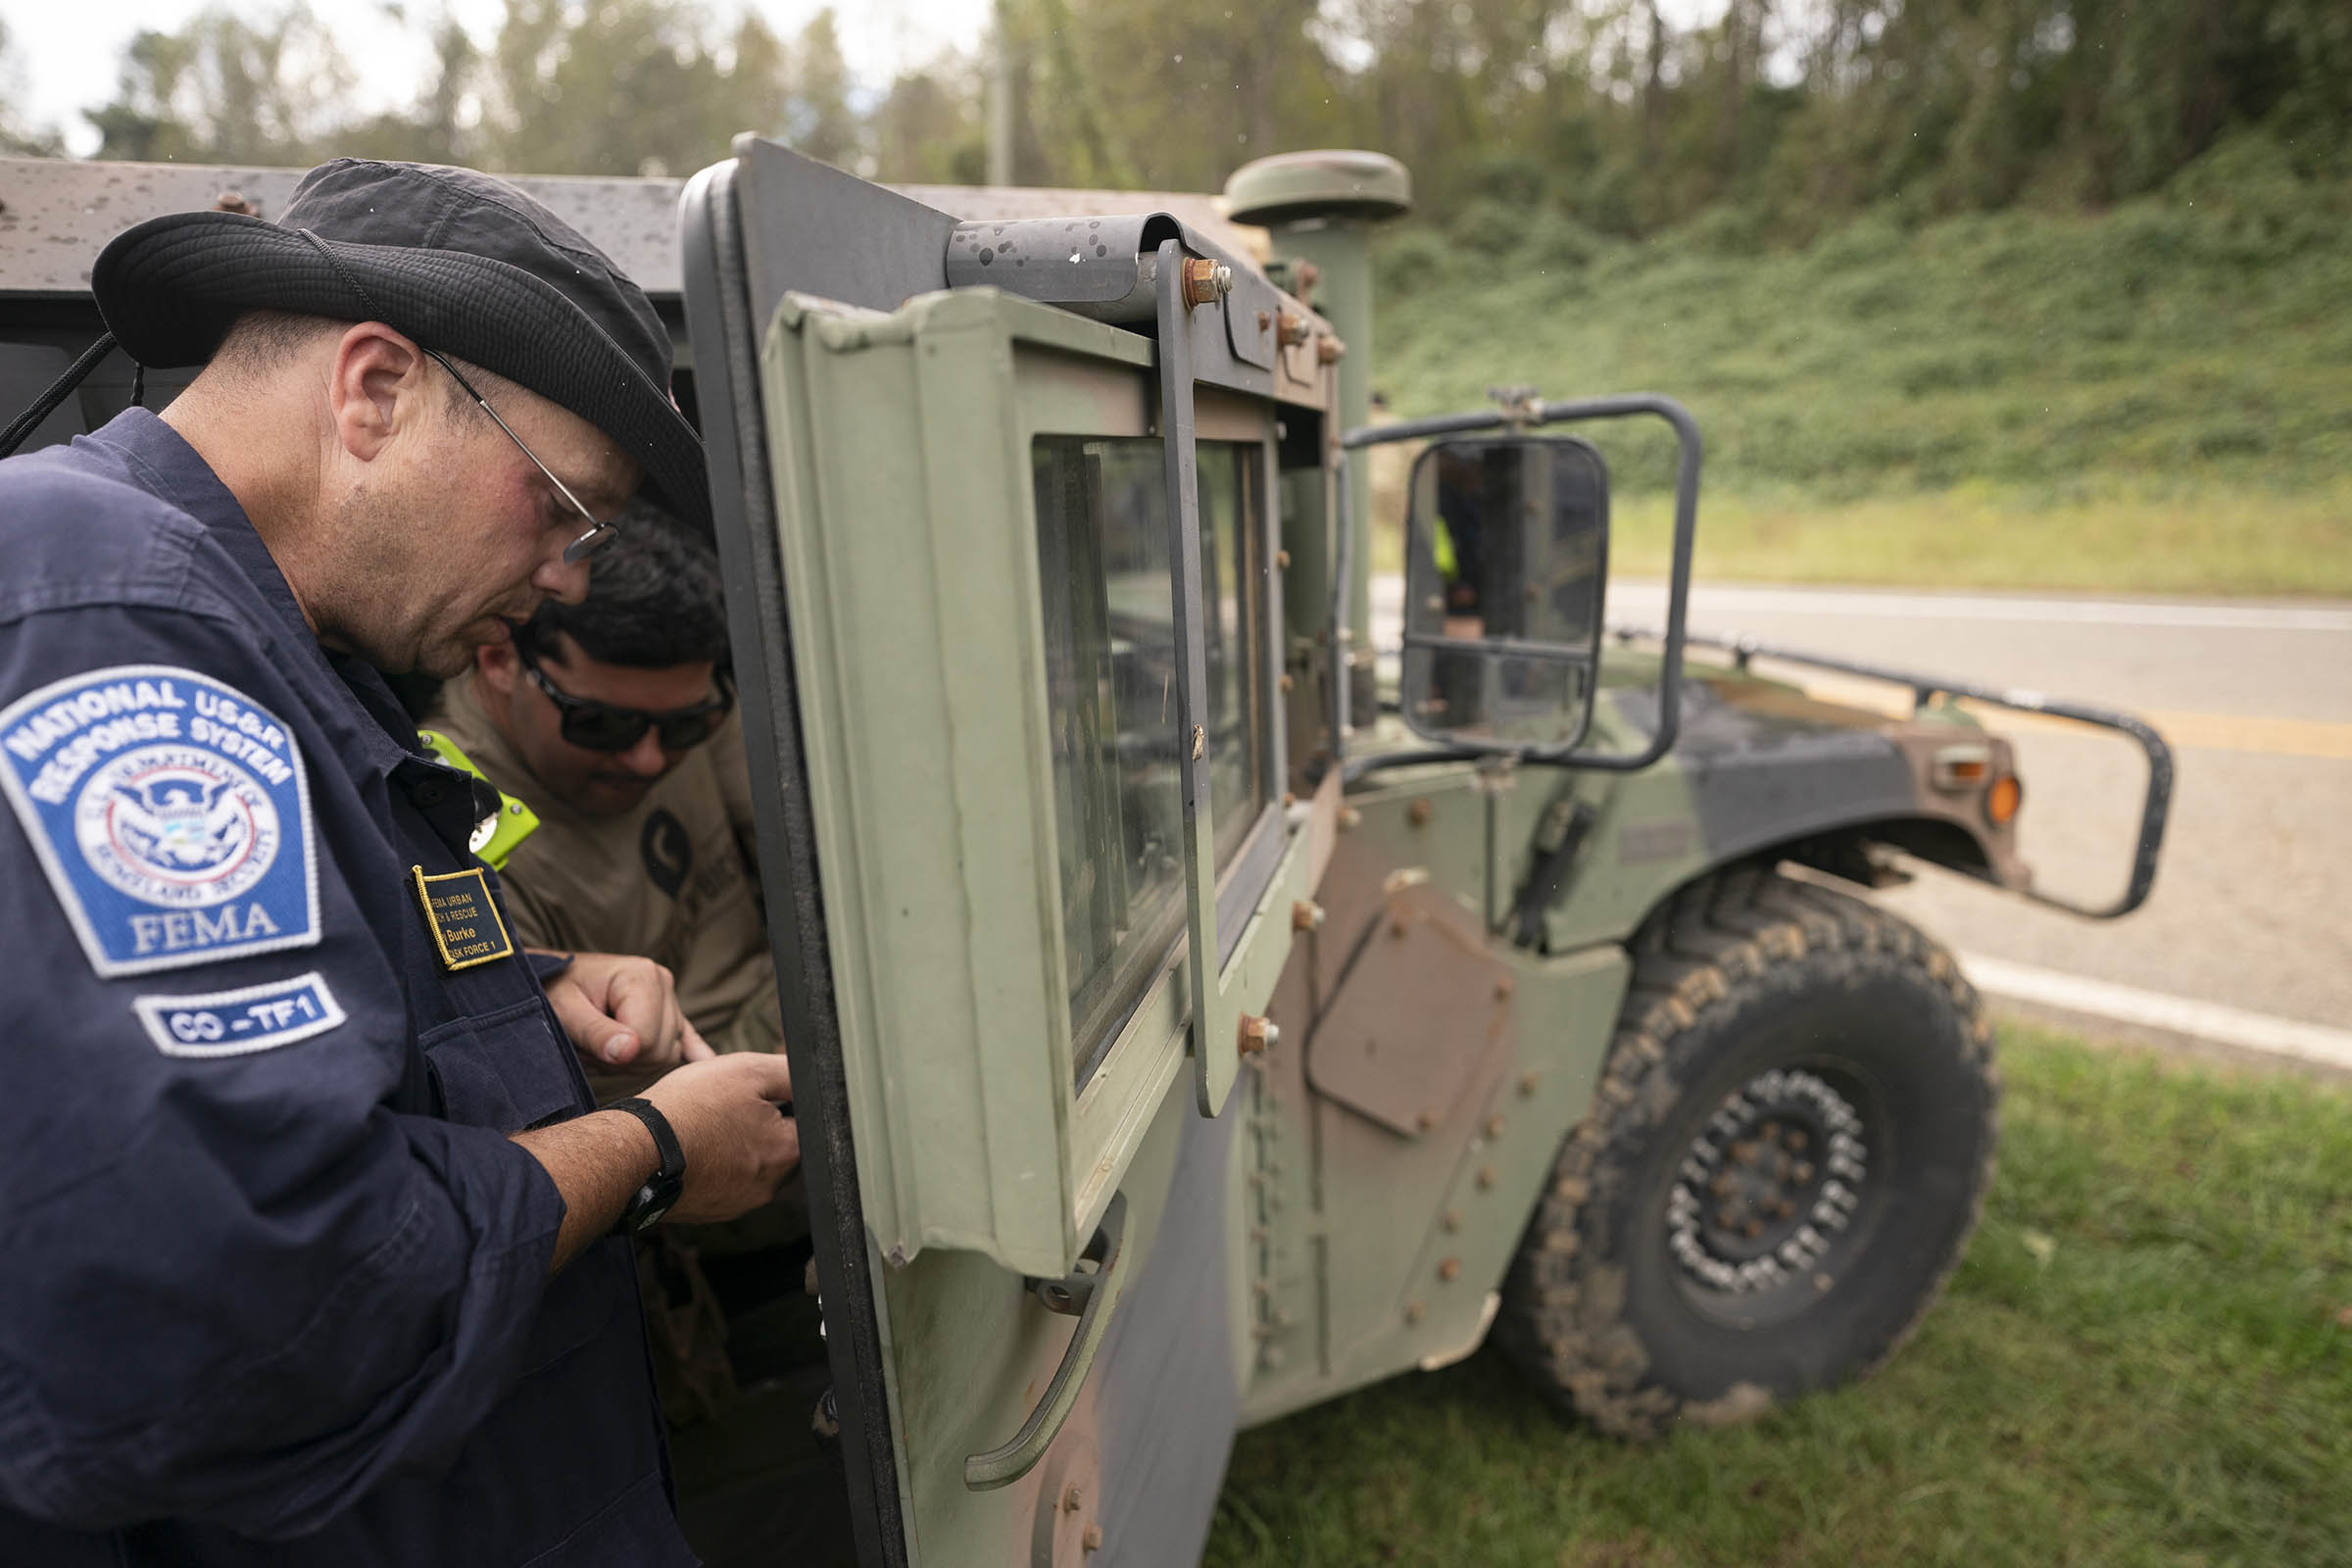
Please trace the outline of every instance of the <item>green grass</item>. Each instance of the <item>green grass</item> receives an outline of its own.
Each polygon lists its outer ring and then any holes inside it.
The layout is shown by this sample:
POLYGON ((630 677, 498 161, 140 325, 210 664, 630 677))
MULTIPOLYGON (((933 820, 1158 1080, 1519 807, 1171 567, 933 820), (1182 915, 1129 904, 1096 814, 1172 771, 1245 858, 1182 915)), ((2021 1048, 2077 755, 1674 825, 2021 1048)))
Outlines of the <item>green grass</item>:
POLYGON ((1205 1559, 1215 1565, 1487 1564, 1580 1568, 1719 1564, 2315 1565, 2352 1562, 2352 1093, 2296 1079, 2227 1075, 2097 1050, 2049 1034, 2007 1032, 2003 1159, 1986 1217, 1948 1295, 1904 1352, 1872 1383, 1804 1400, 1744 1429, 1683 1433, 1656 1446, 1627 1446, 1560 1421, 1493 1351, 1440 1374, 1406 1376, 1242 1437, 1205 1559))
MULTIPOLYGON (((1400 416, 1478 407, 1493 384, 1534 384, 1553 398, 1632 390, 1665 391, 1693 409, 1709 443, 1702 537, 1740 576, 2205 591, 2352 592, 2352 190, 2305 185, 2264 164, 2259 150, 2154 198, 2095 218, 2014 211, 1915 223, 1867 214, 1796 247, 1771 248, 1750 227, 1704 220, 1638 246, 1602 241, 1544 214, 1449 230, 1405 229, 1383 242, 1376 376, 1400 416)), ((1659 434, 1605 439, 1623 494, 1645 495, 1670 483, 1670 442, 1659 434)))
MULTIPOLYGON (((1973 482, 1944 490, 1864 498, 1820 506, 1733 495, 1707 499, 1701 508, 1694 565, 1698 580, 1930 584, 1945 587, 2094 590, 2192 594, 2352 596, 2352 475, 2300 491, 2256 494, 2218 488, 2198 495, 2077 486, 2062 494, 1973 482)), ((1612 551, 1616 570, 1658 577, 1668 572, 1672 525, 1670 499, 1654 492, 1621 499, 1613 511, 1612 551)))

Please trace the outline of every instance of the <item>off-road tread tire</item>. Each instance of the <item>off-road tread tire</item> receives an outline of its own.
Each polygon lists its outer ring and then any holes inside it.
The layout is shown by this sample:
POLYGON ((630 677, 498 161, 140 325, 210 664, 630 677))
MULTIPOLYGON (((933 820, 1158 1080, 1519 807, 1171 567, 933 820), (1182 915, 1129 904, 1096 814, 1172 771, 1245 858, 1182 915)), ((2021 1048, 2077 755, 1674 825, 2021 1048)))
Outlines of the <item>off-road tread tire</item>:
POLYGON ((1554 1401, 1619 1438, 1655 1439, 1685 1417, 1716 1425, 1761 1415, 1771 1401, 1753 1395, 1696 1404, 1648 1379, 1649 1355, 1628 1311, 1621 1267, 1612 1288, 1603 1238, 1593 1234, 1594 1196, 1611 1194, 1630 1178, 1612 1157, 1628 1137, 1670 1114, 1684 1088, 1668 1069, 1676 1040, 1711 1015, 1738 1009, 1799 967, 1820 981, 1886 965, 1906 966, 1943 992, 1963 1022, 1968 1067, 1984 1080, 1988 1123, 1963 1227, 1913 1314, 1852 1376, 1869 1377, 1901 1348, 1942 1293, 1979 1222, 1995 1165, 2000 1087, 1989 1025, 1978 997, 1948 953, 1905 921, 1861 900, 1751 863, 1700 877, 1668 899, 1629 944, 1636 968, 1590 1113, 1568 1135, 1507 1276, 1494 1331, 1496 1340, 1554 1401))

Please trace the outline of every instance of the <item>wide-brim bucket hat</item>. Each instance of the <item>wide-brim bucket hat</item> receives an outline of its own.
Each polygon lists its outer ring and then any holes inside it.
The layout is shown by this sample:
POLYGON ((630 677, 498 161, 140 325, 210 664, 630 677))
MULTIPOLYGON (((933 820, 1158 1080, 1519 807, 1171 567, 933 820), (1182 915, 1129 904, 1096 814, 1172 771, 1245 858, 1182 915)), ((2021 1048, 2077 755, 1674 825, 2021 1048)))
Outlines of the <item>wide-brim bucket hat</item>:
POLYGON ((536 200, 503 180, 464 169, 345 159, 319 166, 304 177, 276 221, 226 212, 194 212, 150 219, 114 237, 96 260, 90 286, 115 340, 135 362, 158 369, 205 364, 242 312, 263 308, 338 319, 382 321, 427 348, 489 369, 588 420, 642 466, 647 496, 708 538, 711 529, 708 481, 700 439, 671 400, 671 340, 645 293, 597 248, 536 200))

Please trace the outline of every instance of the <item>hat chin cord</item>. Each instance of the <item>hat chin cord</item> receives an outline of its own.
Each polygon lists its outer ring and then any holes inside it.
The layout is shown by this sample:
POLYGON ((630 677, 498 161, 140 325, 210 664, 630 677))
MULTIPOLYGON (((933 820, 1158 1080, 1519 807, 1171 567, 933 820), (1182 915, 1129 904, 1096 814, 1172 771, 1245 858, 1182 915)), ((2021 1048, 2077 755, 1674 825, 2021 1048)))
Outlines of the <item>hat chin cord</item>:
MULTIPOLYGON (((115 334, 109 331, 104 333, 49 387, 0 434, 0 459, 13 455, 22 444, 96 368, 116 346, 115 334)), ((131 403, 143 407, 144 365, 135 368, 131 403)))

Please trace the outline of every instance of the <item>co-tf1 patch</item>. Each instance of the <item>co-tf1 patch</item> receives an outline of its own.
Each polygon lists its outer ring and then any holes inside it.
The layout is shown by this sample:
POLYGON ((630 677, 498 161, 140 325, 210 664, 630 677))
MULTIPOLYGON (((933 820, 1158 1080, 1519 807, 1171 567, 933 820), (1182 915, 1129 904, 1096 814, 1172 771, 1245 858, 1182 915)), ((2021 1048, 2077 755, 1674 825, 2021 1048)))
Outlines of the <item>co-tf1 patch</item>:
POLYGON ((109 977, 201 964, 318 942, 318 899, 306 768, 293 735, 272 712, 217 679, 180 666, 122 665, 72 676, 22 697, 0 712, 0 781, 96 973, 109 977))

